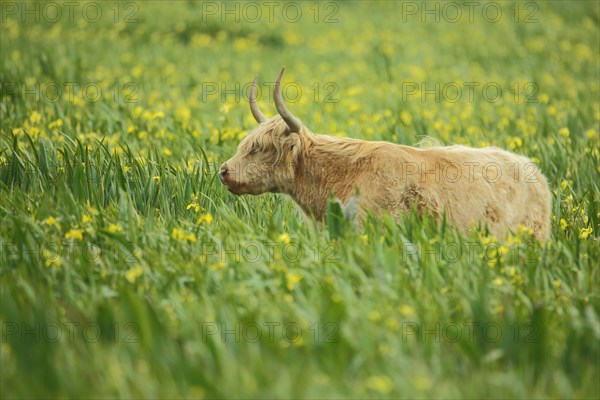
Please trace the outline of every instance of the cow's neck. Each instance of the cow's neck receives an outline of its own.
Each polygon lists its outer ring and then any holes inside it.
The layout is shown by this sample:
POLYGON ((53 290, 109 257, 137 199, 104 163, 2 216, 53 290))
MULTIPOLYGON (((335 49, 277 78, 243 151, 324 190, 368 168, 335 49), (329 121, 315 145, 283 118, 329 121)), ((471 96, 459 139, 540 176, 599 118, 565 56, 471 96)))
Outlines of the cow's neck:
POLYGON ((323 217, 330 194, 345 203, 355 192, 358 172, 361 163, 352 158, 352 152, 347 152, 348 146, 359 146, 358 142, 345 145, 346 151, 331 151, 331 142, 317 137, 304 138, 302 145, 303 147, 297 167, 294 183, 289 193, 305 212, 319 219, 323 217))

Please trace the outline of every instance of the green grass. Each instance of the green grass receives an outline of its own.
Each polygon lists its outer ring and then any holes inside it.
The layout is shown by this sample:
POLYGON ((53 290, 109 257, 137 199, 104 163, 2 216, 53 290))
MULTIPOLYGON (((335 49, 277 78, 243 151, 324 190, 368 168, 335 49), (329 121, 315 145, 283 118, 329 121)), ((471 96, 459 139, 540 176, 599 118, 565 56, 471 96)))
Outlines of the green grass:
POLYGON ((520 18, 534 10, 536 22, 514 22, 514 3, 502 3, 504 15, 495 23, 486 22, 477 7, 473 22, 437 22, 403 14, 403 2, 322 2, 317 24, 310 3, 302 3, 303 17, 297 24, 284 21, 279 13, 271 24, 265 15, 258 23, 222 23, 220 15, 207 17, 200 2, 137 2, 136 22, 123 21, 133 9, 120 2, 118 24, 107 2, 101 20, 90 24, 77 13, 54 23, 10 14, 2 23, 0 85, 0 289, 0 384, 3 398, 109 397, 132 398, 198 397, 281 398, 399 397, 404 398, 597 398, 599 371, 600 148, 599 29, 600 9, 595 1, 520 3, 520 18), (388 217, 369 217, 357 231, 333 201, 321 230, 284 195, 233 197, 214 175, 220 163, 232 156, 241 137, 255 126, 241 90, 258 72, 263 96, 260 105, 268 116, 274 113, 267 86, 284 63, 288 68, 284 79, 303 89, 300 99, 287 105, 312 131, 414 145, 427 136, 447 144, 494 145, 530 156, 547 176, 553 192, 552 239, 538 244, 525 231, 500 242, 481 229, 462 236, 449 225, 411 214, 396 223, 388 217), (457 102, 405 91, 414 84, 430 89, 457 81, 464 93, 457 102), (502 88, 502 98, 494 103, 483 97, 481 87, 492 83, 502 88), (81 94, 81 88, 99 85, 102 95, 97 102, 81 94), (468 99, 465 82, 476 82, 473 101, 468 99), (322 23, 333 10, 338 23, 322 23), (64 89, 56 97, 51 85, 64 89))

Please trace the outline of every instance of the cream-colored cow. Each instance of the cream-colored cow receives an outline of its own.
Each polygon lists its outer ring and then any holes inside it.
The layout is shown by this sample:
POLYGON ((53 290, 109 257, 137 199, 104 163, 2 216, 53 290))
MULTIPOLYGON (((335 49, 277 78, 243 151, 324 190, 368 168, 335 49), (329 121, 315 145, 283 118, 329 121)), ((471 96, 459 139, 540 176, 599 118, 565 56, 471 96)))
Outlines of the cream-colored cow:
POLYGON ((276 80, 274 95, 278 115, 269 119, 259 110, 254 93, 256 79, 250 89, 249 100, 253 116, 260 124, 241 142, 235 155, 221 166, 220 178, 231 193, 238 194, 286 193, 291 196, 307 214, 321 220, 324 214, 328 198, 332 195, 345 204, 358 193, 357 200, 361 210, 388 211, 396 214, 409 211, 414 208, 419 212, 428 212, 440 217, 445 213, 447 220, 465 233, 475 224, 487 225, 494 236, 503 239, 510 229, 514 231, 520 225, 531 228, 538 239, 548 239, 550 232, 551 199, 547 181, 533 162, 526 158, 495 147, 476 149, 463 146, 435 147, 422 149, 381 141, 375 142, 313 134, 295 117, 289 112, 283 101, 279 87, 284 68, 276 80))

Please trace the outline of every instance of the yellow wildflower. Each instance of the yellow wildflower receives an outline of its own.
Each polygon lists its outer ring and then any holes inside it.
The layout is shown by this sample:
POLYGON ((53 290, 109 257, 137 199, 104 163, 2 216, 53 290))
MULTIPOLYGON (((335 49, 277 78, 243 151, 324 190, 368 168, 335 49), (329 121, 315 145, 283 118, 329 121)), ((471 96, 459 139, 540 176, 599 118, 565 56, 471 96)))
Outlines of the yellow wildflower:
POLYGON ((134 77, 139 78, 143 73, 144 69, 143 65, 137 64, 133 69, 132 73, 134 77))
POLYGON ((289 272, 286 274, 287 286, 288 290, 293 290, 298 283, 302 280, 303 276, 297 273, 289 272))
POLYGON ((60 118, 56 120, 49 123, 48 128, 51 129, 61 128, 63 126, 63 122, 60 118))
POLYGON ((590 129, 585 132, 586 137, 591 140, 592 139, 596 138, 597 134, 595 130, 594 129, 590 129))
POLYGON ((54 258, 49 258, 44 260, 44 264, 46 267, 50 267, 59 268, 62 264, 62 260, 59 255, 54 258))
POLYGON ((412 118, 408 112, 404 111, 403 110, 400 114, 400 119, 404 125, 408 125, 412 124, 412 118))
POLYGON ((277 242, 282 243, 289 244, 291 241, 290 237, 287 233, 283 232, 285 233, 280 234, 277 239, 277 242))
POLYGON ((523 143, 521 138, 520 137, 512 136, 514 137, 510 137, 508 141, 508 145, 511 150, 515 150, 516 149, 521 148, 523 143))
POLYGON ((128 282, 133 284, 143 273, 143 269, 140 265, 136 265, 130 269, 125 273, 125 276, 128 282))
POLYGON ((83 231, 80 229, 71 229, 70 231, 65 234, 65 238, 68 239, 82 240, 83 238, 83 231))
POLYGON ((189 210, 193 208, 196 213, 200 211, 201 208, 200 207, 197 203, 191 203, 187 205, 186 210, 189 210))
POLYGON ((562 283, 561 281, 557 279, 552 282, 552 284, 555 288, 559 288, 560 287, 562 283))
POLYGON ((376 310, 371 310, 368 317, 370 321, 377 322, 381 320, 381 314, 376 310))
POLYGON ((585 239, 591 234, 593 230, 592 227, 587 227, 589 228, 583 228, 580 230, 579 237, 581 239, 585 239))
POLYGON ((178 240, 185 240, 187 235, 185 231, 182 230, 177 228, 173 228, 171 235, 172 238, 178 240))
POLYGON ((108 227, 108 232, 113 233, 119 233, 123 231, 122 227, 118 224, 113 224, 111 223, 108 227))
POLYGON ((178 228, 174 228, 172 231, 171 236, 174 239, 184 241, 196 242, 197 239, 193 233, 187 233, 187 232, 183 230, 178 228))
POLYGON ((219 270, 225 269, 226 263, 222 261, 221 262, 213 264, 210 267, 210 269, 214 271, 219 270))
POLYGON ((196 47, 209 47, 212 41, 212 37, 210 35, 206 34, 194 34, 191 40, 191 44, 196 47))
POLYGON ((501 256, 503 256, 508 253, 509 249, 509 248, 503 245, 498 248, 498 254, 501 256))
POLYGON ((93 207, 88 205, 87 209, 89 214, 93 216, 99 215, 98 214, 98 210, 97 210, 93 207))
POLYGON ((413 382, 414 388, 420 391, 424 391, 428 389, 430 387, 430 383, 426 376, 418 376, 413 382))
POLYGON ((385 322, 387 327, 391 330, 394 331, 398 331, 400 326, 398 322, 395 318, 392 317, 388 317, 385 322))
POLYGON ((570 132, 568 128, 566 127, 564 127, 560 129, 558 133, 562 136, 564 137, 568 137, 570 136, 570 132))
POLYGON ((187 107, 181 107, 176 110, 176 118, 184 122, 190 121, 191 117, 191 110, 187 107))
POLYGON ((41 121, 41 115, 39 112, 35 111, 34 110, 31 114, 29 119, 32 124, 36 124, 41 121))
POLYGON ((391 380, 387 376, 379 375, 377 376, 373 376, 369 377, 366 381, 366 387, 374 391, 382 394, 386 394, 390 392, 393 388, 393 384, 391 380))
POLYGON ((520 224, 517 229, 519 234, 523 236, 523 235, 527 235, 529 236, 533 234, 533 229, 524 225, 522 225, 520 224))
MULTIPOLYGON (((210 225, 211 224, 213 220, 213 216, 211 214, 207 213, 208 214, 203 214, 197 219, 196 224, 207 223, 205 224, 210 225)), ((196 213, 199 208, 199 206, 197 210, 196 208, 196 213)))
POLYGON ((50 226, 58 226, 58 219, 52 216, 47 218, 43 221, 43 224, 50 226))
POLYGON ((409 305, 402 305, 401 307, 400 305, 399 311, 402 316, 407 317, 414 314, 415 311, 414 308, 409 305))
POLYGON ((480 235, 481 243, 484 246, 494 243, 497 241, 495 237, 493 236, 484 236, 480 235))

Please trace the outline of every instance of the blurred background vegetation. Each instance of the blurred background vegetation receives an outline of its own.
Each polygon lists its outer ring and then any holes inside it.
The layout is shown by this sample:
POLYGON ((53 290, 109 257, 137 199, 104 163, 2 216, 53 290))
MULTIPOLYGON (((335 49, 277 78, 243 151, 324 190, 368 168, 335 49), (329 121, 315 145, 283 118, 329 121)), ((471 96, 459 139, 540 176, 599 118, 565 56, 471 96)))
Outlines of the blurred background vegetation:
POLYGON ((377 1, 273 2, 125 1, 121 2, 1 2, 0 71, 0 320, 2 327, 0 383, 3 397, 347 397, 530 397, 595 398, 599 396, 599 231, 600 6, 594 1, 425 2, 377 1), (548 243, 536 243, 525 229, 504 240, 488 236, 484 229, 463 237, 449 227, 410 214, 398 224, 386 218, 368 220, 362 231, 355 231, 332 203, 325 228, 318 230, 286 196, 233 197, 215 179, 216 167, 234 153, 238 143, 255 125, 245 99, 250 80, 258 73, 261 109, 272 116, 271 85, 283 64, 288 106, 313 132, 414 145, 428 137, 443 144, 494 145, 531 157, 548 177, 553 193, 553 234, 548 243))

